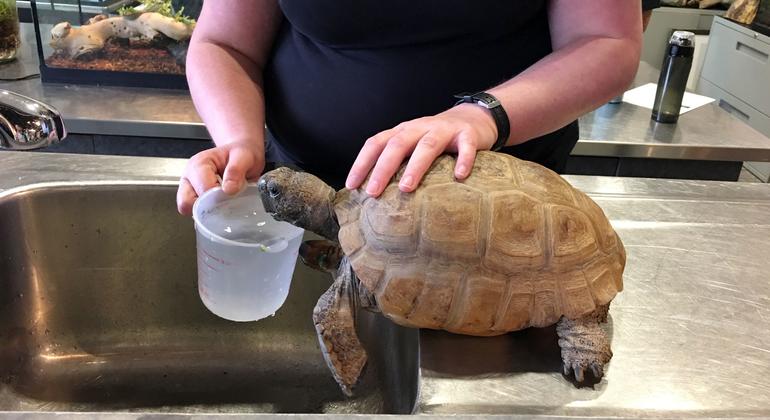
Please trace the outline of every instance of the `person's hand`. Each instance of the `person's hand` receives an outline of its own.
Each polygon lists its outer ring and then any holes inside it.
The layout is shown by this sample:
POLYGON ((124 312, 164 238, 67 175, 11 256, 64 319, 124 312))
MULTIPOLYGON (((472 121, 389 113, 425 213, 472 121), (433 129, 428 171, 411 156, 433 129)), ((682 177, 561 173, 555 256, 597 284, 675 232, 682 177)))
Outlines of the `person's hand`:
POLYGON ((264 167, 264 153, 259 145, 243 143, 230 143, 200 152, 192 157, 186 165, 179 186, 176 199, 179 213, 186 215, 191 215, 193 204, 197 198, 209 189, 219 185, 218 175, 222 176, 222 189, 227 194, 235 194, 243 188, 247 180, 257 178, 261 173, 264 167))
POLYGON ((407 156, 411 156, 399 184, 399 190, 406 192, 410 192, 417 188, 423 176, 435 159, 445 152, 458 153, 454 172, 456 179, 465 179, 469 174, 474 162, 477 150, 488 150, 495 143, 498 134, 495 122, 489 111, 475 104, 461 104, 435 116, 420 118, 402 123, 391 129, 383 131, 368 139, 360 151, 350 171, 346 181, 346 188, 354 189, 359 187, 371 170, 370 177, 365 188, 366 192, 373 196, 379 196, 397 171, 407 156))

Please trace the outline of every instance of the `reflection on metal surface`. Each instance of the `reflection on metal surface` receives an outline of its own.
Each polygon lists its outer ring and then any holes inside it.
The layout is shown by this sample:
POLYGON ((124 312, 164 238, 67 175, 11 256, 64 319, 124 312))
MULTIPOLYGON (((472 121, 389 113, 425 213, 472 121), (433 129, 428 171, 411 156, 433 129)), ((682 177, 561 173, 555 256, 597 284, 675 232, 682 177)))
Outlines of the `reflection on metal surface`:
POLYGON ((331 376, 318 347, 311 317, 315 301, 330 284, 330 277, 299 265, 288 300, 273 318, 254 323, 227 322, 206 311, 197 294, 194 231, 190 220, 175 213, 175 185, 168 183, 106 183, 70 182, 42 184, 0 192, 0 336, 4 342, 0 355, 0 410, 67 411, 100 411, 137 408, 190 413, 202 408, 214 412, 292 412, 411 413, 416 401, 418 370, 418 331, 397 327, 380 315, 363 312, 358 316, 360 337, 369 350, 370 361, 355 398, 346 400, 331 376))
POLYGON ((608 182, 597 177, 568 177, 575 186, 589 193, 605 211, 624 243, 628 257, 624 279, 625 290, 611 303, 609 328, 614 355, 603 381, 591 388, 577 388, 566 382, 558 370, 558 348, 549 331, 512 333, 505 337, 472 341, 433 333, 421 335, 423 379, 420 410, 429 413, 515 413, 581 416, 770 416, 770 330, 765 326, 770 317, 770 263, 765 254, 770 245, 770 185, 747 186, 731 183, 629 179, 616 178, 608 182), (451 353, 440 353, 451 347, 451 353))
POLYGON ((67 136, 61 116, 57 110, 39 101, 0 88, 0 149, 25 150, 41 148, 60 141, 67 136))
POLYGON ((697 412, 705 407, 700 404, 685 390, 677 389, 673 389, 669 387, 661 387, 661 389, 651 392, 650 394, 631 397, 629 404, 630 407, 640 410, 650 411, 697 412))
MULTIPOLYGON (((572 151, 572 155, 617 157, 741 161, 770 161, 770 139, 720 108, 715 102, 682 115, 676 124, 661 124, 651 120, 651 110, 627 103, 605 105, 580 118, 580 140, 572 151)), ((657 82, 659 72, 646 63, 641 61, 634 85, 638 86, 650 82, 657 82)))
MULTIPOLYGON (((218 320, 200 308, 194 288, 194 260, 184 263, 185 247, 192 248, 184 220, 173 213, 173 184, 181 175, 183 160, 0 152, 0 190, 18 199, 1 203, 0 216, 0 237, 29 237, 23 242, 0 241, 0 303, 13 310, 0 311, 0 368, 14 367, 26 377, 2 376, 8 384, 0 385, 0 405, 5 409, 55 412, 59 410, 114 412, 130 406, 122 393, 104 394, 100 404, 23 399, 13 388, 27 383, 26 392, 39 391, 59 380, 61 392, 74 399, 77 387, 120 390, 119 381, 135 380, 150 392, 177 384, 188 391, 199 385, 203 392, 187 400, 163 399, 139 413, 101 414, 104 418, 135 419, 148 413, 180 412, 179 417, 223 412, 295 411, 315 405, 314 411, 360 412, 386 401, 408 402, 416 385, 408 359, 418 352, 408 339, 398 344, 397 334, 386 339, 385 324, 364 325, 362 329, 384 340, 382 362, 390 376, 373 389, 395 389, 393 395, 383 390, 354 401, 342 400, 320 357, 306 310, 329 281, 304 271, 293 283, 293 309, 251 329, 218 320), (268 378, 281 392, 266 390, 258 402, 240 404, 242 394, 225 391, 219 378, 255 389, 254 378, 268 378), (11 189, 25 184, 56 181, 80 182, 98 178, 109 182, 97 187, 72 186, 69 200, 61 188, 50 186, 27 193, 11 189), (43 209, 52 207, 57 202, 56 220, 45 221, 43 209), (335 393, 321 405, 310 403, 333 389, 335 393), (195 378, 215 378, 202 385, 195 378), (134 270, 100 270, 108 266, 134 270), (131 181, 116 188, 110 182, 131 181), (74 359, 43 359, 70 355, 74 359), (226 379, 221 367, 231 368, 226 379)), ((436 331, 420 332, 421 381, 418 411, 431 414, 510 414, 550 419, 564 415, 596 418, 667 417, 770 417, 770 259, 770 185, 761 184, 568 176, 570 183, 593 196, 615 225, 627 248, 626 288, 612 303, 608 328, 615 354, 604 379, 593 387, 577 388, 560 374, 559 350, 553 329, 531 329, 493 338, 462 337, 436 331)), ((89 416, 58 412, 57 419, 80 419, 89 416)), ((26 415, 13 412, 4 416, 21 420, 26 415)))
POLYGON ((770 161, 770 140, 759 132, 725 112, 715 104, 710 104, 682 115, 677 124, 662 124, 651 121, 648 109, 626 103, 605 105, 597 110, 580 118, 580 140, 573 150, 572 155, 710 160, 742 161, 746 160, 763 161, 770 161), (610 108, 614 109, 610 114, 606 111, 610 108))

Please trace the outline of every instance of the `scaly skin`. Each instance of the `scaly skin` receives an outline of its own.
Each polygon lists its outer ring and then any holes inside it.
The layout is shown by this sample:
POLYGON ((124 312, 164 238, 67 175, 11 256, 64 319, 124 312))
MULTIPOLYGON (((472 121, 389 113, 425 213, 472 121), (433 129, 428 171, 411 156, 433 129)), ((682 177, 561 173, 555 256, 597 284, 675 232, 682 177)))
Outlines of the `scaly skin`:
POLYGON ((584 382, 586 372, 590 369, 596 380, 602 379, 604 367, 612 357, 609 340, 600 324, 606 322, 609 306, 608 304, 599 307, 593 312, 582 318, 573 320, 563 317, 557 324, 556 330, 559 337, 558 343, 561 349, 564 374, 568 375, 573 372, 577 382, 584 382))
POLYGON ((299 254, 302 261, 305 265, 317 270, 336 274, 339 268, 344 255, 340 245, 336 242, 325 240, 309 240, 302 243, 300 247, 299 254))
POLYGON ((357 382, 367 361, 367 354, 356 333, 355 322, 356 312, 358 308, 358 300, 356 290, 358 282, 347 259, 343 259, 334 282, 330 288, 319 298, 313 313, 313 320, 324 358, 333 376, 340 386, 344 394, 352 397, 352 389, 357 382))
POLYGON ((263 175, 258 182, 258 187, 265 210, 277 220, 281 220, 318 234, 332 241, 337 241, 339 228, 334 211, 333 202, 336 195, 336 191, 317 177, 307 173, 294 171, 288 168, 282 167, 269 172, 263 175))

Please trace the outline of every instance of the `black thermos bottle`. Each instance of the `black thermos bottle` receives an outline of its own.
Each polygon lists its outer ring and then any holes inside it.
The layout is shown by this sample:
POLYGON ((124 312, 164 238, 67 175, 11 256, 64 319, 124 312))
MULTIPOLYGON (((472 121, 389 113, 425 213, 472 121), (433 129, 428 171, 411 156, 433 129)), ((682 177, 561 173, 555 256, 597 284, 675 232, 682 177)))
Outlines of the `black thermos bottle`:
POLYGON ((694 47, 694 33, 685 31, 675 31, 670 40, 661 70, 652 112, 652 119, 662 123, 674 123, 678 120, 680 109, 693 59, 694 47))

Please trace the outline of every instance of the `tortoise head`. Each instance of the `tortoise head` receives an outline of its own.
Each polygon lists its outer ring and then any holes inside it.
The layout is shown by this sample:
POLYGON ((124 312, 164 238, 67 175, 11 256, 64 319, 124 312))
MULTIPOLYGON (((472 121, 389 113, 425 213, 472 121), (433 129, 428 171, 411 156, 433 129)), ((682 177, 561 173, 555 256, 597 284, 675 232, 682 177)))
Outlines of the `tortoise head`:
POLYGON ((285 221, 302 228, 314 232, 336 242, 339 228, 334 212, 333 201, 336 193, 334 189, 317 177, 308 173, 295 171, 285 167, 281 167, 262 175, 258 183, 258 187, 265 210, 277 220, 285 221))

